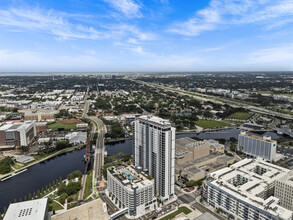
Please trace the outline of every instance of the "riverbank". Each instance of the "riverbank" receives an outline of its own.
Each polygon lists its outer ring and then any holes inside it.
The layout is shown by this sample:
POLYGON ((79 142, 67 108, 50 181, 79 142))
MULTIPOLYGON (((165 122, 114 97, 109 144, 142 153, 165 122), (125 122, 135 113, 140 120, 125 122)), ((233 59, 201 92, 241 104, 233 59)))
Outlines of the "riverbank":
POLYGON ((38 160, 32 162, 27 165, 24 166, 18 169, 16 169, 9 173, 5 174, 1 176, 0 177, 0 181, 4 181, 25 171, 30 167, 35 165, 39 163, 47 160, 57 156, 63 154, 77 150, 79 150, 84 147, 76 146, 74 146, 69 148, 63 149, 61 150, 51 154, 45 157, 38 160))
POLYGON ((123 141, 132 139, 132 137, 129 137, 125 138, 113 139, 105 140, 105 144, 110 143, 108 144, 117 143, 123 141))

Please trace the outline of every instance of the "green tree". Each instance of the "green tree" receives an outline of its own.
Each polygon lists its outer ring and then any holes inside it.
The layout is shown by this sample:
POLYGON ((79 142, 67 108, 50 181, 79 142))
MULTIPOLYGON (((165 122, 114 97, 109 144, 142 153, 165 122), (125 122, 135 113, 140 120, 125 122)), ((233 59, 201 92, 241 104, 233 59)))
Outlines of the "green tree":
POLYGON ((40 198, 40 190, 38 188, 37 193, 37 198, 40 198))
POLYGON ((44 194, 44 188, 42 186, 41 193, 43 196, 44 194))
POLYGON ((17 203, 17 201, 18 200, 14 199, 14 203, 17 203))
POLYGON ((30 192, 29 195, 28 200, 32 200, 32 194, 30 192))
POLYGON ((24 201, 27 201, 27 195, 24 196, 24 201))
POLYGON ((7 211, 7 207, 5 206, 4 205, 3 214, 5 215, 7 211))
POLYGON ((36 192, 33 192, 33 199, 36 198, 36 192))
POLYGON ((45 192, 49 191, 48 190, 48 186, 46 184, 45 188, 45 192))

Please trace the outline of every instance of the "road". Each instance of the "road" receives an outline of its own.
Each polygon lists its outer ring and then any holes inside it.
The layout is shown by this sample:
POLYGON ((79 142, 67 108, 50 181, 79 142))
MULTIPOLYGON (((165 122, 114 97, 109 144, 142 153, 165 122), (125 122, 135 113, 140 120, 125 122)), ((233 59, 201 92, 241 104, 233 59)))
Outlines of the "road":
POLYGON ((93 117, 88 117, 92 120, 95 121, 98 127, 98 135, 95 146, 94 163, 94 176, 96 180, 101 181, 103 180, 102 175, 102 169, 104 162, 104 156, 105 152, 104 143, 104 136, 106 133, 106 127, 103 122, 103 121, 97 118, 92 116, 93 117))
POLYGON ((198 196, 201 194, 201 190, 198 190, 193 193, 188 193, 190 194, 185 193, 180 190, 179 191, 176 187, 176 193, 178 197, 178 203, 184 204, 188 204, 195 209, 196 209, 203 213, 208 212, 214 216, 221 220, 225 220, 226 218, 214 212, 197 201, 198 196))
POLYGON ((89 88, 88 86, 87 91, 85 95, 84 102, 84 107, 82 117, 85 118, 87 117, 89 106, 89 101, 87 100, 88 96, 89 88))
POLYGON ((194 208, 198 210, 203 213, 208 212, 214 216, 221 220, 226 220, 226 218, 214 212, 207 208, 203 205, 197 202, 196 202, 191 206, 194 208))

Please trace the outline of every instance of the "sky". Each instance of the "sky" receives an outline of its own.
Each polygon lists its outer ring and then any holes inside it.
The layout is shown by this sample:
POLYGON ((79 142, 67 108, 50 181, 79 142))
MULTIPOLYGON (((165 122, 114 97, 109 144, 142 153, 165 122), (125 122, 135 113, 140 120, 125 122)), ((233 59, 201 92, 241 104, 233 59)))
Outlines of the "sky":
POLYGON ((61 0, 0 0, 0 72, 131 72, 224 71, 293 71, 293 0, 61 0))

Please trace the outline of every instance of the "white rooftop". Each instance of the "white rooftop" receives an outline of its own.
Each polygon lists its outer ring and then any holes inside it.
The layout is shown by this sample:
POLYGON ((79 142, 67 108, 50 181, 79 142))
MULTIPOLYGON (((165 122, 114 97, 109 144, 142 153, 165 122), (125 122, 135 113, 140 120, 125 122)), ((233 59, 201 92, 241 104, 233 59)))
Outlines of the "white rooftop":
POLYGON ((16 122, 18 123, 12 122, 7 122, 0 127, 0 131, 7 131, 5 130, 10 131, 16 131, 24 129, 26 129, 34 122, 30 121, 25 121, 27 122, 16 122))
POLYGON ((140 116, 139 119, 141 119, 145 120, 149 122, 157 123, 158 124, 171 126, 171 124, 169 120, 163 119, 155 116, 149 115, 142 115, 144 116, 140 116))
POLYGON ((43 199, 39 199, 16 203, 11 204, 8 209, 4 218, 4 220, 43 220, 46 214, 46 211, 48 200, 47 198, 43 199))

